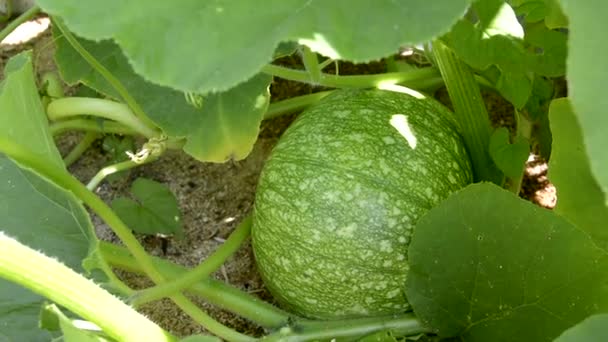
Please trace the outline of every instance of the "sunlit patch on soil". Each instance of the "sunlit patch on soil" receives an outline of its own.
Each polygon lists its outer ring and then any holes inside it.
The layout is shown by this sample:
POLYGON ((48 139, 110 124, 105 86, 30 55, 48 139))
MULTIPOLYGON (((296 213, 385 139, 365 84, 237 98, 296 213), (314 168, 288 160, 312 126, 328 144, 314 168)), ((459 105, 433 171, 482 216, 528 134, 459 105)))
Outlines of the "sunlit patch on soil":
POLYGON ((22 44, 27 42, 37 37, 45 31, 50 25, 50 19, 47 17, 41 17, 26 22, 20 25, 13 31, 3 40, 0 42, 0 46, 5 45, 13 45, 22 44))

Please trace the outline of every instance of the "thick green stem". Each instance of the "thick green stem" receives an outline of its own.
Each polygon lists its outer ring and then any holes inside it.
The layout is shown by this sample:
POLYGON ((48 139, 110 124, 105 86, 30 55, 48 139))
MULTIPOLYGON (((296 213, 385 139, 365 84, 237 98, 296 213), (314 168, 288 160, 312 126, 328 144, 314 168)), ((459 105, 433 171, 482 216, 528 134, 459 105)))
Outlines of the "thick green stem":
POLYGON ((11 21, 0 33, 0 42, 2 41, 20 25, 25 22, 31 19, 35 16, 40 12, 40 8, 37 6, 33 6, 18 17, 11 21))
MULTIPOLYGON (((223 309, 236 313, 269 329, 277 329, 286 325, 290 318, 289 314, 273 306, 235 288, 214 279, 209 278, 199 281, 188 288, 188 292, 196 295, 204 299, 208 302, 223 309)), ((114 267, 137 273, 144 273, 141 267, 124 247, 119 246, 106 242, 100 242, 100 252, 105 260, 114 267)), ((166 278, 171 279, 179 277, 189 271, 186 268, 161 258, 153 257, 153 261, 155 266, 166 278)))
POLYGON ((90 115, 116 121, 134 130, 148 138, 159 136, 159 132, 150 128, 140 121, 132 112, 127 105, 117 102, 109 100, 96 98, 76 97, 59 98, 51 102, 47 107, 47 114, 50 120, 58 120, 71 117, 83 115, 90 115))
POLYGON ((269 105, 268 109, 264 115, 264 120, 271 119, 282 115, 291 113, 298 112, 317 102, 328 95, 334 91, 324 91, 321 92, 305 95, 295 97, 273 103, 269 105))
MULTIPOLYGON (((34 170, 59 186, 70 191, 92 209, 116 234, 130 251, 147 276, 156 284, 164 283, 166 279, 156 268, 150 257, 139 243, 131 231, 117 215, 113 212, 111 208, 92 192, 65 170, 59 169, 39 158, 34 154, 24 149, 5 137, 0 136, 0 150, 21 164, 34 170)), ((212 333, 220 337, 231 341, 242 342, 251 341, 251 337, 244 335, 224 326, 216 321, 193 304, 183 294, 175 294, 169 297, 179 307, 196 321, 212 333)))
POLYGON ((84 48, 59 19, 53 17, 53 23, 62 33, 65 38, 72 46, 89 64, 94 69, 119 93, 121 97, 133 112, 143 125, 147 126, 148 130, 156 130, 156 125, 147 116, 141 107, 137 102, 130 94, 124 85, 92 55, 84 48))
MULTIPOLYGON (((390 83, 395 84, 402 84, 415 89, 421 90, 425 87, 429 86, 429 78, 434 81, 431 85, 436 83, 439 75, 437 68, 428 67, 406 72, 398 72, 368 75, 351 75, 341 76, 323 73, 320 74, 319 81, 313 84, 327 87, 344 88, 364 88, 377 87, 378 85, 390 83)), ((306 71, 298 70, 270 64, 263 67, 262 71, 268 74, 285 79, 307 83, 312 83, 311 75, 306 71)))
POLYGON ((175 339, 157 325, 97 285, 53 258, 48 257, 24 245, 0 232, 0 277, 16 283, 33 291, 63 306, 80 316, 97 324, 107 334, 117 340, 132 341, 174 341, 175 339))
POLYGON ((456 117, 463 135, 464 141, 472 161, 475 181, 490 181, 501 186, 504 178, 502 174, 492 161, 489 152, 489 143, 492 130, 488 114, 477 83, 472 72, 466 64, 458 59, 454 52, 441 41, 437 40, 433 44, 433 50, 437 64, 445 81, 448 92, 453 105, 456 117))
POLYGON ((80 158, 80 157, 91 145, 99 136, 99 134, 95 132, 87 132, 78 144, 71 150, 67 156, 63 159, 66 167, 68 167, 80 158))
POLYGON ((297 322, 291 327, 286 327, 281 329, 277 332, 266 337, 264 341, 298 342, 355 337, 362 337, 380 331, 389 330, 399 336, 409 336, 432 332, 432 330, 425 326, 412 314, 403 314, 399 315, 375 317, 368 318, 310 322, 305 326, 299 326, 297 322))
POLYGON ((56 136, 70 130, 97 132, 103 134, 108 133, 112 134, 131 135, 136 135, 138 132, 120 123, 108 120, 100 120, 101 122, 93 119, 78 118, 74 119, 70 119, 53 122, 50 123, 49 128, 53 136, 56 136))
POLYGON ((194 284, 205 279, 222 266, 226 260, 236 252, 245 240, 249 237, 251 229, 251 214, 242 221, 223 244, 211 255, 193 269, 182 275, 166 283, 146 289, 136 294, 132 299, 131 304, 137 306, 152 301, 157 300, 190 287, 194 284))

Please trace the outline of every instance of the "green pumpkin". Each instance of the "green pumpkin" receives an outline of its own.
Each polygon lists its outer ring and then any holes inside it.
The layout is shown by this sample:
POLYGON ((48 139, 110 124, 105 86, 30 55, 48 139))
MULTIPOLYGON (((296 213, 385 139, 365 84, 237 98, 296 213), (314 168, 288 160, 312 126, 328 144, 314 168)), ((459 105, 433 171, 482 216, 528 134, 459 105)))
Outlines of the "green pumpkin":
POLYGON ((268 289, 285 308, 305 317, 327 319, 388 314, 406 311, 410 307, 404 292, 408 270, 407 249, 416 221, 436 204, 472 181, 471 165, 452 113, 432 98, 416 97, 403 93, 379 90, 338 90, 301 114, 282 136, 263 169, 257 189, 253 217, 252 242, 259 271, 268 289))

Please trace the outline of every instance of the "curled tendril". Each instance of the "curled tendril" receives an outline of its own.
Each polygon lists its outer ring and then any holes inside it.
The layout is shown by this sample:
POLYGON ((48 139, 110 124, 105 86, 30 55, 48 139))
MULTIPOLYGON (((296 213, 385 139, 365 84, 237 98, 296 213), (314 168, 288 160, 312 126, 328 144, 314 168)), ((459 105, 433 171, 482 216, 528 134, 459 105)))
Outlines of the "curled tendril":
POLYGON ((144 144, 140 150, 135 153, 128 151, 126 153, 129 157, 131 161, 138 164, 142 164, 146 162, 149 158, 156 158, 163 154, 167 147, 167 143, 168 137, 165 135, 160 135, 162 136, 150 138, 149 141, 144 144))
POLYGON ((198 109, 202 108, 204 101, 204 97, 201 95, 196 93, 190 92, 185 92, 184 95, 187 103, 188 103, 198 109))

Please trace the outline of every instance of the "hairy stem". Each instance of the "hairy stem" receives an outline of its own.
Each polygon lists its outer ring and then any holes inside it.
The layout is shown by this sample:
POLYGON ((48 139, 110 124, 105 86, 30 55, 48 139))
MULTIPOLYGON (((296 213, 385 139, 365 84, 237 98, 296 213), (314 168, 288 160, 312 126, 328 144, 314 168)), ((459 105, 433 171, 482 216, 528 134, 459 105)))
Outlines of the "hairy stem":
POLYGON ((313 104, 317 102, 331 93, 333 91, 325 91, 321 92, 305 95, 295 97, 273 103, 269 105, 268 109, 264 115, 264 120, 271 119, 282 115, 296 112, 300 111, 313 104))
POLYGON ((136 294, 132 299, 131 304, 137 306, 152 301, 157 300, 190 287, 197 282, 205 279, 225 263, 225 261, 237 251, 245 240, 249 237, 251 229, 251 214, 241 222, 228 238, 215 252, 193 269, 182 275, 166 283, 146 289, 136 294))
POLYGON ((161 342, 176 341, 173 337, 151 321, 97 285, 53 258, 44 255, 24 245, 0 232, 0 277, 4 278, 27 288, 63 306, 80 316, 93 322, 103 329, 106 334, 118 340, 133 341, 157 341, 161 342))
POLYGON ((31 19, 35 16, 40 12, 40 8, 37 6, 33 6, 18 17, 8 23, 6 27, 0 31, 0 42, 2 41, 20 25, 25 22, 31 19))
POLYGON ((79 159, 82 154, 86 151, 97 138, 99 138, 99 134, 95 132, 87 132, 78 144, 71 150, 67 156, 63 159, 67 168, 71 165, 77 160, 79 159))
POLYGON ((140 121, 150 130, 156 130, 156 125, 147 116, 141 107, 131 95, 123 84, 91 54, 84 48, 59 19, 53 17, 53 24, 56 25, 66 39, 72 46, 89 64, 95 70, 114 88, 140 121))
POLYGON ((402 84, 419 90, 434 84, 443 82, 437 69, 432 67, 405 72, 398 72, 368 75, 353 75, 341 76, 323 73, 320 74, 318 82, 314 83, 310 74, 306 71, 298 70, 270 64, 263 67, 262 71, 268 74, 285 79, 307 83, 313 83, 320 86, 340 88, 361 88, 376 87, 381 84, 385 83, 402 84), (434 80, 430 85, 429 80, 434 80))
POLYGON ((47 114, 50 120, 58 120, 71 117, 83 115, 90 115, 112 120, 120 123, 136 131, 140 134, 148 138, 159 136, 159 132, 150 128, 141 122, 133 113, 127 105, 117 102, 109 100, 96 98, 76 97, 59 98, 51 102, 47 107, 47 114))
POLYGON ((120 123, 108 120, 100 120, 81 118, 76 118, 74 119, 69 119, 53 122, 51 122, 49 126, 51 134, 55 136, 59 135, 65 132, 74 130, 79 131, 86 131, 95 132, 103 134, 108 133, 112 134, 131 135, 136 135, 138 132, 120 123))
POLYGON ((433 50, 437 63, 445 82, 466 146, 472 160, 475 181, 490 181, 500 186, 502 185, 503 176, 494 163, 489 154, 489 143, 492 130, 488 114, 477 83, 472 72, 466 64, 458 59, 454 52, 441 41, 433 41, 433 50))

